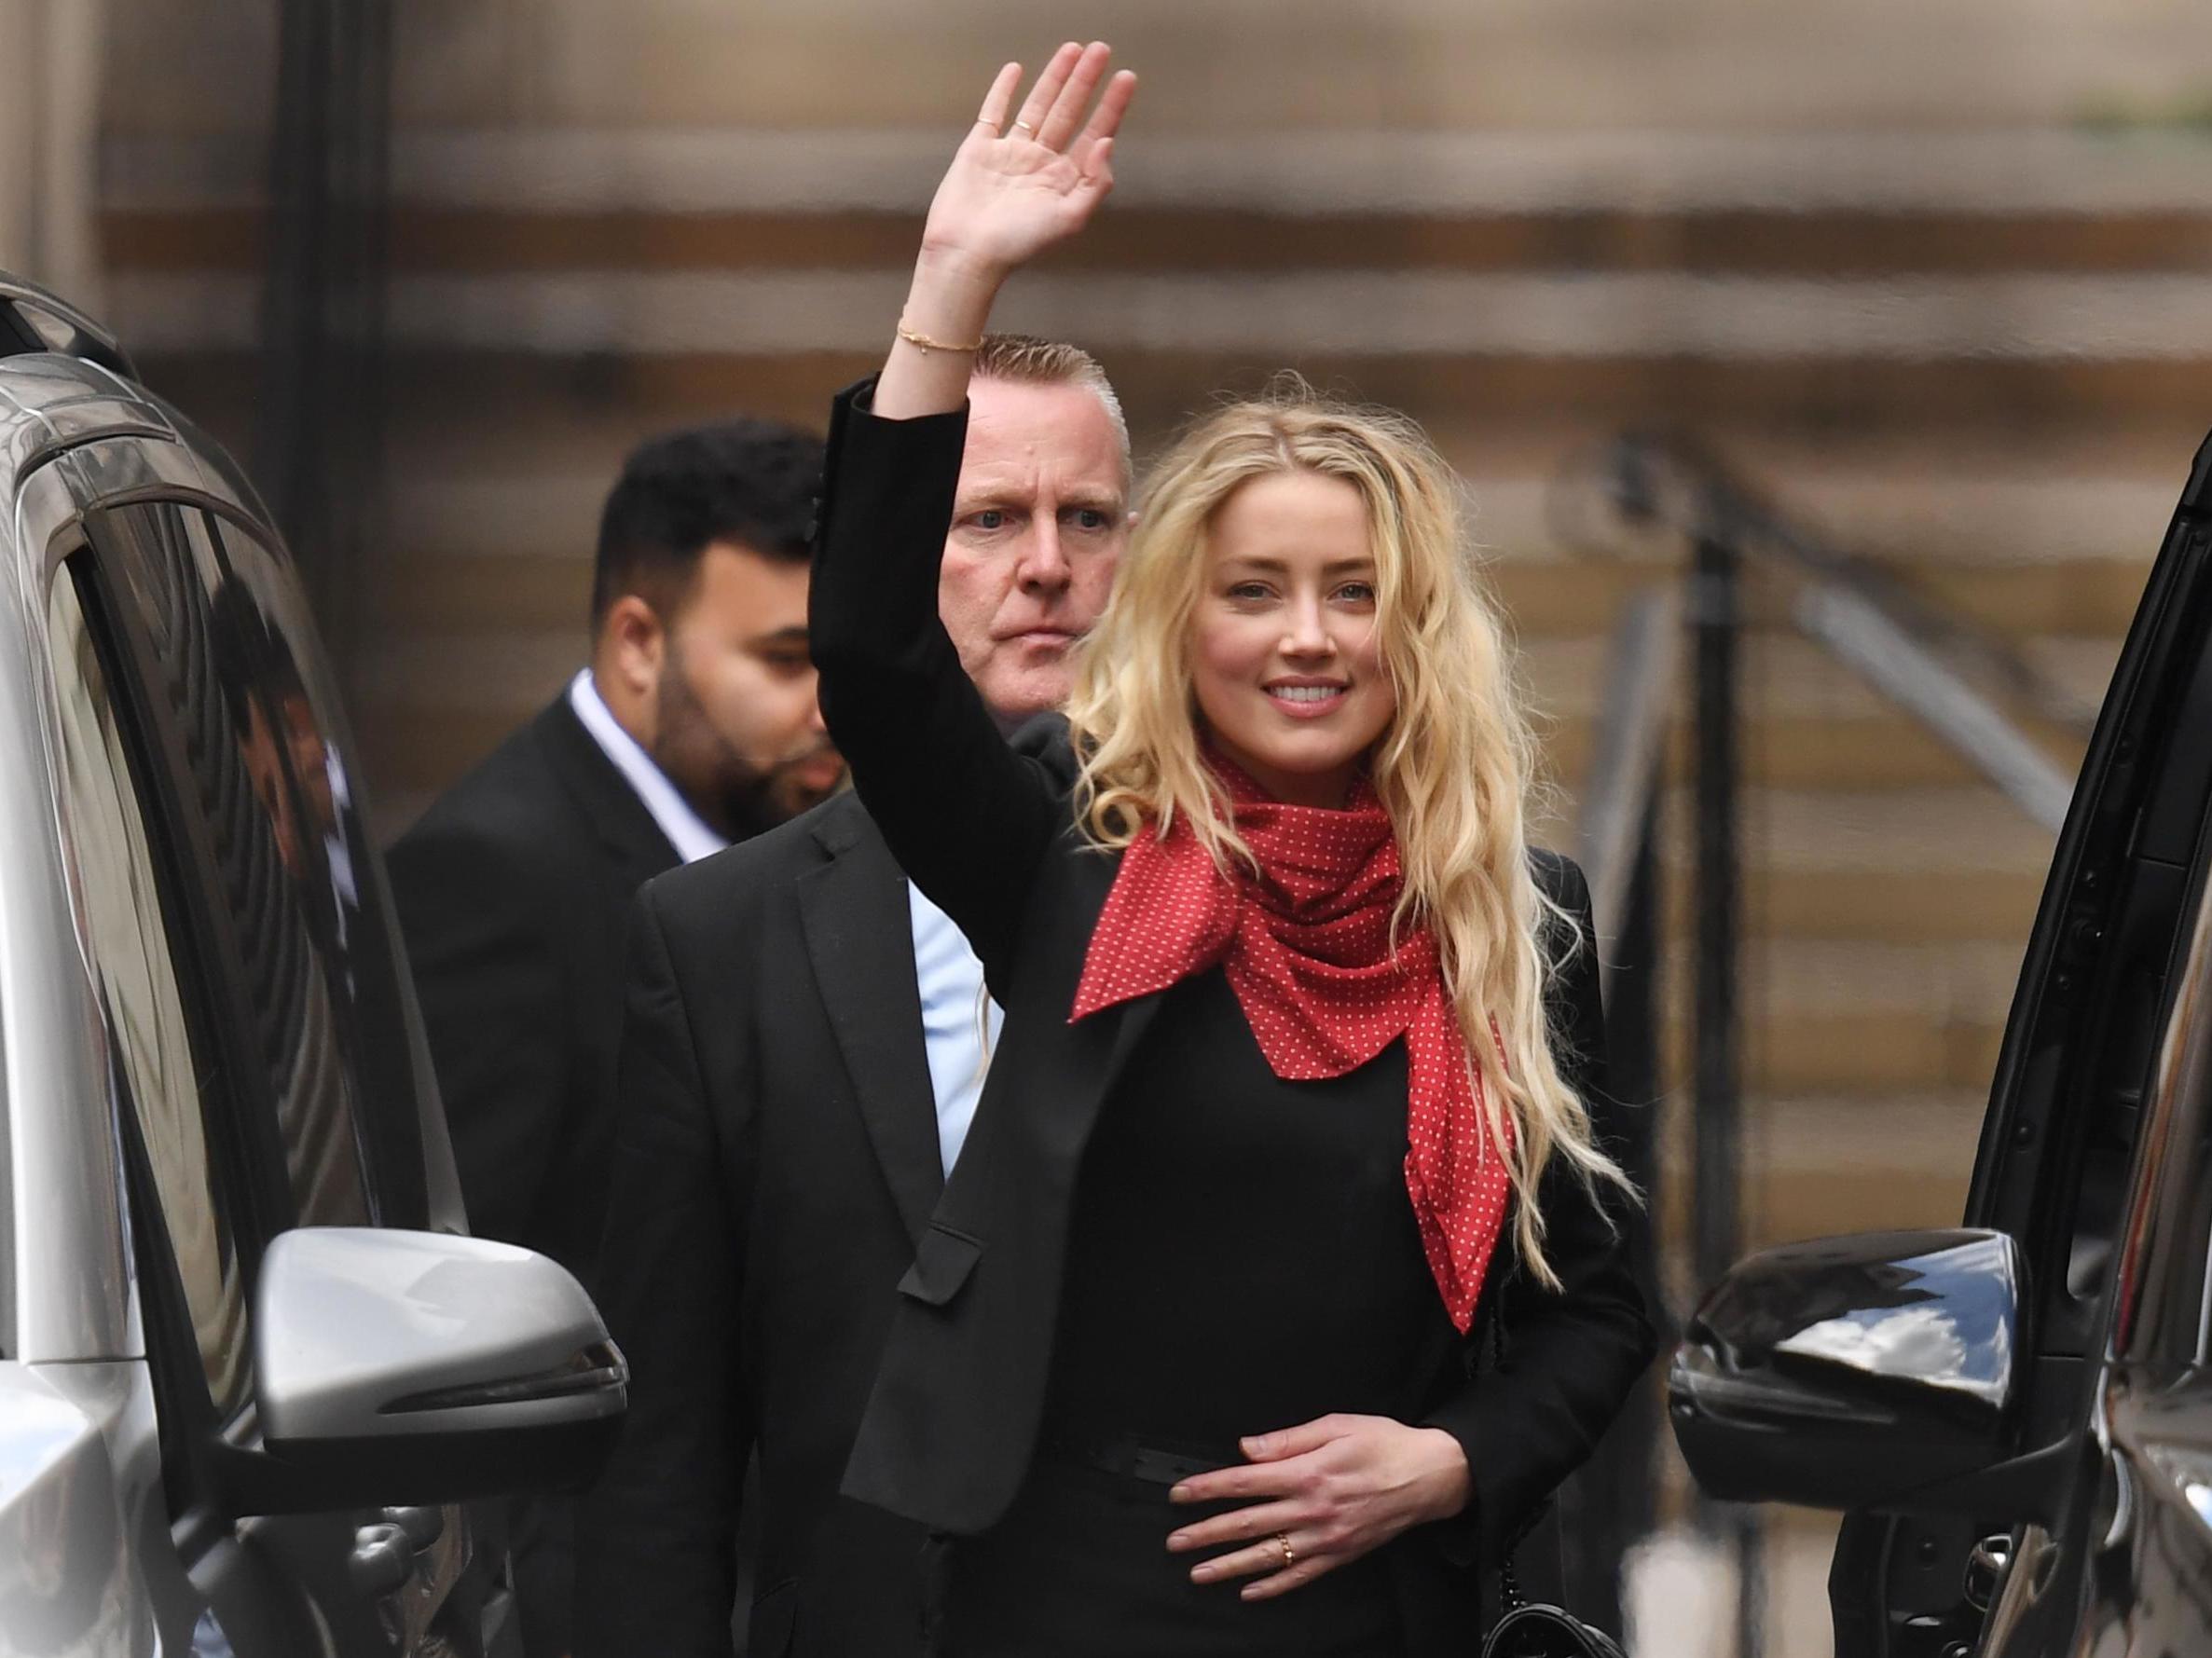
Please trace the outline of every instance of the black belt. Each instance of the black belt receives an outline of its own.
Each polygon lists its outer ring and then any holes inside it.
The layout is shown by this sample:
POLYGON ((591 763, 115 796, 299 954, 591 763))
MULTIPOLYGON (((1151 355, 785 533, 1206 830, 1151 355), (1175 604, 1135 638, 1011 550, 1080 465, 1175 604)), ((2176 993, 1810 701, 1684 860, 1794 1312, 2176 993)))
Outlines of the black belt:
POLYGON ((1040 1438, 1039 1453, 1057 1459, 1070 1461, 1118 1476, 1171 1486, 1189 1477, 1243 1461, 1236 1453, 1205 1446, 1148 1440, 1132 1432, 1099 1434, 1048 1428, 1040 1438))

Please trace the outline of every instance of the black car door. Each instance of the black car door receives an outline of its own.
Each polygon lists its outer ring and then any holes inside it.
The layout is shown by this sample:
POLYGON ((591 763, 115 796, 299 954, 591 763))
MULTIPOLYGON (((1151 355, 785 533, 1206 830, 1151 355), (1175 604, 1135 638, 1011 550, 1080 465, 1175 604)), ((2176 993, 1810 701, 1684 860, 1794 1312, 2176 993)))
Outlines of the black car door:
MULTIPOLYGON (((2040 1528, 2023 1528, 2009 1546, 2032 1546, 2047 1608, 2078 1607, 2082 1566, 2110 1499, 2098 1491, 2101 1379, 2116 1263, 2124 1239, 2133 1169, 2176 981, 2188 957, 2212 777, 2212 439, 2199 451, 2123 651, 2060 838, 2014 996, 1963 1220, 2016 1237, 2028 1263, 2022 1444, 2061 1491, 2040 1528)), ((1838 1658, 1920 1658, 1975 1649, 1984 1619, 1968 1596, 1970 1555, 1982 1536, 2009 1529, 2008 1516, 1977 1523, 1931 1516, 1852 1514, 1845 1521, 1830 1579, 1838 1658)), ((2004 1658, 2044 1651, 2039 1644, 2013 1644, 2004 1658)))

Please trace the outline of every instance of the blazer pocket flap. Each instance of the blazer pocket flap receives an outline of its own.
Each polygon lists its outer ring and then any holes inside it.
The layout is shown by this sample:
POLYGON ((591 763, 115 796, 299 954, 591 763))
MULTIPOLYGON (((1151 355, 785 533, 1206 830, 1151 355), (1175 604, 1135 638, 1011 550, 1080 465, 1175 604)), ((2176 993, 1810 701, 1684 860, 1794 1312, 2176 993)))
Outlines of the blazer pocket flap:
POLYGON ((901 1295, 931 1306, 945 1307, 955 1298, 969 1279, 982 1253, 982 1243, 971 1236, 932 1222, 923 1235, 914 1261, 897 1287, 901 1295))

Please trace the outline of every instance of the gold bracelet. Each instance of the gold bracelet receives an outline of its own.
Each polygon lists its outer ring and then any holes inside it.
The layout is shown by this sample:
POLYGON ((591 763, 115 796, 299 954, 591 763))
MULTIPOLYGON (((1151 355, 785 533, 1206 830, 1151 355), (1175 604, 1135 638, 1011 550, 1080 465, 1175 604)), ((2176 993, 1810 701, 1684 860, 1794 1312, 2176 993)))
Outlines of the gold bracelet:
POLYGON ((902 317, 896 330, 898 336, 926 352, 932 350, 970 353, 980 350, 982 339, 965 344, 941 341, 913 329, 902 317))

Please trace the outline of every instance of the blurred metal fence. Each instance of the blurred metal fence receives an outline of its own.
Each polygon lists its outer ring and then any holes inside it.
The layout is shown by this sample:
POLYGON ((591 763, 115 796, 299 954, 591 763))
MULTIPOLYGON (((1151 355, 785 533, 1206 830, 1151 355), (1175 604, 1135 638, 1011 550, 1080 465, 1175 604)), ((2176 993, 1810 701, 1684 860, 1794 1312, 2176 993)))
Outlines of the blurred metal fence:
MULTIPOLYGON (((1633 596, 1614 629, 1589 776, 1583 788, 1576 853, 1589 881, 1607 1025, 1607 1097, 1592 1102, 1593 1127, 1641 1192, 1655 1193, 1658 1181, 1657 1127, 1661 1087, 1659 792, 1681 670, 1681 611, 1676 593, 1658 587, 1633 596)), ((1622 1562, 1628 1546, 1650 1532, 1657 1517, 1657 1442, 1663 1415, 1655 1377, 1635 1393, 1585 1466, 1560 1493, 1562 1572, 1568 1602, 1578 1613, 1618 1636, 1624 1624, 1622 1562)), ((1649 1306, 1663 1308, 1651 1210, 1631 1215, 1632 1245, 1649 1306)), ((1671 1339, 1671 1322, 1661 1317, 1662 1338, 1671 1339)))
MULTIPOLYGON (((2069 803, 2073 781, 2003 709, 2009 702, 2084 740, 2096 714, 1991 631, 1930 602, 1880 568, 1807 533, 1710 454, 1682 440, 1630 432, 1599 448, 1561 491, 1564 540, 1587 544, 1593 502, 1608 516, 1607 529, 1682 548, 1680 585, 1656 585, 1631 597, 1615 630, 1577 838, 1591 888, 1605 975, 1613 1099, 1594 1103, 1600 1125, 1644 1191, 1655 1190, 1661 1102, 1663 892, 1657 867, 1668 752, 1678 715, 1684 636, 1691 656, 1692 1072, 1691 1271, 1697 1287, 1715 1282, 1743 1250, 1741 1048, 1738 684, 1748 573, 1757 570, 1787 584, 1787 622, 1947 745, 2036 822, 2056 833, 2069 803)), ((1656 1377, 1561 1500, 1584 1523, 1579 1559, 1568 1558, 1570 1590, 1601 1616, 1617 1610, 1620 1560, 1654 1516, 1660 1408, 1656 1377)), ((1739 1592, 1734 1651, 1752 1656, 1763 1651, 1763 1533, 1756 1509, 1709 1503, 1700 1512, 1736 1557, 1739 1592)), ((1655 1305, 1662 1306, 1646 1214, 1643 1242, 1655 1305)))

